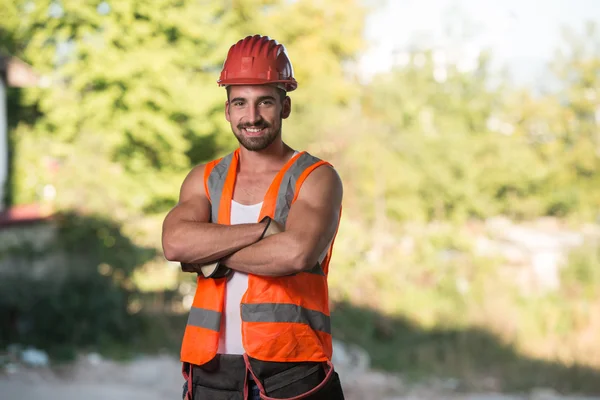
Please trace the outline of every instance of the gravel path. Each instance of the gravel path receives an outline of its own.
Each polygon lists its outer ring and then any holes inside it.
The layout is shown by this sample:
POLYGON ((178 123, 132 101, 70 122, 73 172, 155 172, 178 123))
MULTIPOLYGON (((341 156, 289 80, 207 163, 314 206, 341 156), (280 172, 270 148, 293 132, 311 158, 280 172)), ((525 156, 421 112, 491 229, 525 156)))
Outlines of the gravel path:
MULTIPOLYGON (((117 399, 140 400, 151 400, 180 399, 182 381, 179 362, 169 356, 142 357, 125 365, 110 361, 95 359, 89 360, 85 358, 73 365, 59 368, 26 368, 20 367, 9 373, 4 372, 0 374, 0 400, 78 400, 84 398, 88 400, 109 400, 117 399)), ((561 396, 549 390, 538 389, 520 396, 491 393, 454 393, 438 385, 429 385, 425 387, 408 387, 396 376, 370 371, 360 374, 340 369, 339 373, 343 383, 347 400, 431 400, 586 400, 600 400, 600 397, 561 396)))

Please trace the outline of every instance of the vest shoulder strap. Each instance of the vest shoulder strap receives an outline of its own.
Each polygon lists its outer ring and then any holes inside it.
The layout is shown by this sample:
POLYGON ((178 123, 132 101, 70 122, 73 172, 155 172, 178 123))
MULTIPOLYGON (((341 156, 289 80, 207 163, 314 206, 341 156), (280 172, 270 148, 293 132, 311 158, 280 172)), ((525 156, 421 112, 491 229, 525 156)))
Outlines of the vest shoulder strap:
POLYGON ((307 152, 303 152, 287 170, 281 182, 277 196, 277 202, 275 210, 275 219, 279 222, 285 225, 291 205, 296 201, 298 194, 303 183, 310 173, 318 167, 322 165, 330 165, 329 163, 318 158, 312 155, 307 152))
POLYGON ((205 191, 206 189, 207 196, 211 204, 211 221, 215 222, 218 220, 218 216, 220 200, 228 170, 234 155, 233 152, 226 156, 212 161, 206 165, 204 177, 205 191))
POLYGON ((208 185, 208 181, 209 177, 213 170, 216 164, 221 161, 222 158, 221 158, 208 162, 205 166, 203 182, 205 190, 205 192, 208 198, 209 202, 211 201, 211 194, 208 185))

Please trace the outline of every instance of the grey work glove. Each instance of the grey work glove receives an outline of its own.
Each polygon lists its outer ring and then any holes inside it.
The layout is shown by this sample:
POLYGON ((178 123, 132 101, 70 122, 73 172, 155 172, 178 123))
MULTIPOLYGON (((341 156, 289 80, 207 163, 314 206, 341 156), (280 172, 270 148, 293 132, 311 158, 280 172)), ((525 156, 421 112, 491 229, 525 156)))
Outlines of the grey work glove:
POLYGON ((181 263, 181 267, 182 271, 187 272, 191 272, 202 273, 203 276, 208 277, 219 278, 227 275, 217 276, 216 272, 217 272, 219 265, 219 261, 214 261, 209 263, 204 264, 194 263, 181 263))
POLYGON ((271 217, 265 217, 261 222, 265 220, 267 220, 267 225, 264 231, 259 240, 261 240, 266 237, 273 235, 277 233, 280 233, 284 231, 284 227, 279 223, 275 220, 270 218, 271 217))

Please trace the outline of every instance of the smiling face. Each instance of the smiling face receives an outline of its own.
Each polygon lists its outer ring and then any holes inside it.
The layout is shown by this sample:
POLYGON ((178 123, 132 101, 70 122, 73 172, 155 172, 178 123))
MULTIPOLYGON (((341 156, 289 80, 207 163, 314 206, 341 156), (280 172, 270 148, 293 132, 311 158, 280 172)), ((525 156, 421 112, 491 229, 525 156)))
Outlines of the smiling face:
POLYGON ((274 86, 266 85, 247 85, 243 86, 229 86, 228 91, 228 99, 225 110, 227 120, 230 124, 233 132, 241 146, 251 151, 260 151, 266 149, 276 140, 281 138, 282 120, 288 117, 291 111, 291 99, 274 86))

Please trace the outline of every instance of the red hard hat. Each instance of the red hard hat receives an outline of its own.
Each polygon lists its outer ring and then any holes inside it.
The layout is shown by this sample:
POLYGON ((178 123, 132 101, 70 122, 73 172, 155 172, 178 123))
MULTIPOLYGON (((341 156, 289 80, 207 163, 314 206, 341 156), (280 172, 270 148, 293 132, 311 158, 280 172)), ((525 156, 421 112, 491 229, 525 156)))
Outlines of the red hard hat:
POLYGON ((293 67, 288 57, 284 46, 267 36, 255 35, 240 40, 230 48, 218 81, 219 86, 238 85, 248 85, 277 84, 289 92, 295 90, 298 84, 293 75, 293 67))

